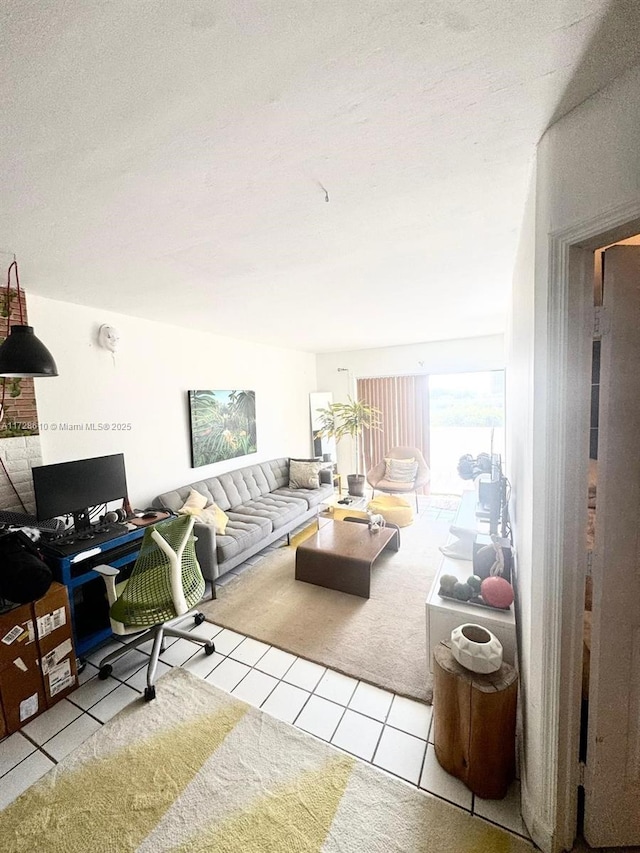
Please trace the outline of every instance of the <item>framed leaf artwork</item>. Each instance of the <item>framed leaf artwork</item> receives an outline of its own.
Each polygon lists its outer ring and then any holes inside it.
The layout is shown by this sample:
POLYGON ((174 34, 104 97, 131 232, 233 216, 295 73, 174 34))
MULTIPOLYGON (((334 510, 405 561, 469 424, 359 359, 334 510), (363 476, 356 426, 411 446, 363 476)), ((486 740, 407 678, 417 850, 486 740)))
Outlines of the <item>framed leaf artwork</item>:
POLYGON ((257 452, 255 392, 244 390, 192 390, 188 392, 190 419, 192 467, 199 467, 220 461, 250 454, 257 452))

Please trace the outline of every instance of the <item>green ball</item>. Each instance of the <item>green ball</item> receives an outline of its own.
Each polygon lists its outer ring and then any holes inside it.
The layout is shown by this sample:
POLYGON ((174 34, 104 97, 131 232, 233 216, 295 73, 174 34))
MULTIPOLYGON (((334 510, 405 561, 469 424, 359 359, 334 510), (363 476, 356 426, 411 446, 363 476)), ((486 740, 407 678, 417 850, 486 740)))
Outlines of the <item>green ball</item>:
POLYGON ((476 575, 468 576, 466 583, 472 588, 474 594, 477 595, 480 591, 482 579, 476 575))
POLYGON ((461 583, 457 582, 453 589, 453 596, 457 599, 464 601, 469 600, 473 594, 473 591, 471 587, 468 583, 461 583))
POLYGON ((454 576, 445 574, 440 579, 440 589, 441 593, 448 595, 452 595, 454 587, 459 580, 454 576))

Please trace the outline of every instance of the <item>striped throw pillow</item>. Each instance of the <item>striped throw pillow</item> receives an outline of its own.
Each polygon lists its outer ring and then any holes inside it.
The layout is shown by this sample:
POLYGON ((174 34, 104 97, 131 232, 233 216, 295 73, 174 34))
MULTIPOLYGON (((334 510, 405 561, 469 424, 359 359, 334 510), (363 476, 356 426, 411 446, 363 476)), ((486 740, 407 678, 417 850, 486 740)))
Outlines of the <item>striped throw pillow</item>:
POLYGON ((414 458, 406 459, 397 459, 385 458, 385 479, 393 482, 406 483, 413 483, 417 474, 418 464, 414 458))

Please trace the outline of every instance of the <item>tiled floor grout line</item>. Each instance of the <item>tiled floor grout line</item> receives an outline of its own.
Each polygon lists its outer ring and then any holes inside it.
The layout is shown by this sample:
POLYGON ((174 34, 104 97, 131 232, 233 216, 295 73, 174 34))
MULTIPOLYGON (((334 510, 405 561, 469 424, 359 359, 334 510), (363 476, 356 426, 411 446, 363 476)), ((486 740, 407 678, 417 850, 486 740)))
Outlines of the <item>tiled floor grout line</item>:
MULTIPOLYGON (((382 726, 375 745, 370 762, 372 764, 374 764, 375 758, 382 738, 386 727, 386 722, 382 722, 382 726)), ((393 699, 390 706, 390 708, 393 703, 393 699)))
MULTIPOLYGON (((5 772, 0 774, 0 779, 1 779, 16 768, 20 766, 23 762, 32 756, 34 752, 40 750, 39 745, 35 744, 31 738, 27 736, 24 732, 20 732, 35 748, 17 762, 5 772)), ((1 810, 0 813, 1 816, 1 810)))
MULTIPOLYGON (((413 783, 392 771, 380 767, 374 764, 375 756, 379 747, 380 741, 384 733, 385 726, 400 732, 414 737, 419 740, 424 740, 418 736, 392 725, 387 722, 396 694, 393 694, 393 697, 385 714, 384 720, 380 720, 362 712, 350 708, 348 703, 352 700, 360 680, 358 680, 345 705, 341 703, 321 696, 315 692, 326 672, 333 671, 325 667, 325 673, 318 678, 311 690, 307 690, 284 680, 285 675, 289 672, 291 668, 297 660, 304 660, 306 659, 296 657, 285 671, 281 677, 275 680, 277 681, 269 695, 274 691, 279 684, 286 684, 303 690, 308 694, 304 703, 301 707, 296 716, 291 724, 308 734, 310 734, 320 741, 331 745, 351 755, 355 755, 347 750, 332 743, 332 740, 336 733, 338 728, 344 717, 347 710, 351 710, 355 713, 358 713, 375 722, 381 723, 381 730, 376 742, 376 746, 373 754, 371 760, 367 761, 359 756, 353 756, 361 760, 376 767, 389 775, 402 781, 414 787, 418 790, 425 791, 459 808, 468 813, 473 814, 473 812, 463 806, 460 805, 427 789, 420 788, 419 783, 413 783), (312 696, 322 699, 342 709, 340 716, 328 739, 321 737, 310 732, 297 725, 297 721, 309 702, 312 696)), ((88 708, 84 708, 71 698, 72 694, 66 699, 81 712, 79 716, 64 726, 57 732, 49 738, 41 745, 36 743, 25 731, 21 734, 36 748, 28 755, 33 755, 33 751, 39 751, 44 754, 47 758, 55 764, 60 763, 55 758, 48 753, 44 747, 51 740, 84 715, 97 722, 100 726, 104 725, 104 722, 91 713, 91 709, 101 701, 110 695, 122 685, 131 686, 127 684, 127 681, 122 679, 115 675, 109 676, 116 682, 113 688, 102 696, 88 708)), ((427 733, 427 739, 425 742, 425 753, 422 760, 421 769, 419 779, 421 778, 423 768, 429 743, 428 738, 432 723, 431 719, 427 733)), ((234 662, 242 664, 242 661, 238 661, 230 656, 232 652, 236 650, 244 640, 241 640, 232 650, 228 655, 223 655, 223 660, 233 660, 234 662)), ((256 669, 254 664, 248 671, 229 693, 233 696, 233 692, 246 677, 252 669, 256 669)), ((184 661, 184 665, 199 653, 201 649, 197 649, 191 656, 184 661)), ((130 679, 146 665, 142 664, 136 670, 128 675, 130 679)), ((259 663, 269 650, 268 648, 255 663, 259 663)), ((85 683, 98 678, 97 673, 89 679, 85 683)), ((14 767, 19 766, 28 756, 20 760, 14 767)), ((212 672, 224 661, 221 661, 210 671, 212 672)), ((268 696, 260 703, 260 707, 267 701, 268 696)), ((141 695, 142 692, 132 687, 132 689, 141 695)), ((260 670, 256 670, 262 674, 269 675, 269 673, 264 673, 260 670)), ((506 827, 502 827, 511 832, 514 832, 506 827)), ((475 815, 485 820, 481 815, 475 815)), ((269 648, 276 648, 271 646, 269 648)), ((8 772, 14 768, 12 767, 8 772)), ((494 824, 499 826, 501 824, 494 824)), ((274 678, 275 676, 270 676, 274 678)), ((493 823, 493 821, 488 821, 493 823)), ((215 644, 215 635, 214 642, 215 644)))
MULTIPOLYGON (((267 702, 269 698, 281 682, 276 679, 276 683, 271 689, 267 695, 260 704, 260 708, 267 702)), ((256 669, 255 671, 260 673, 264 675, 270 675, 267 673, 261 673, 261 671, 256 669)), ((275 678, 273 675, 269 677, 275 678)), ((249 671, 253 671, 253 668, 249 671)), ((248 676, 251 673, 247 673, 248 676)))
MULTIPOLYGON (((309 694, 303 705, 294 720, 292 724, 295 725, 302 712, 308 703, 312 696, 328 701, 337 706, 343 708, 343 713, 337 723, 329 741, 319 737, 318 739, 335 746, 333 743, 333 739, 347 711, 351 711, 375 722, 381 724, 381 730, 374 749, 374 755, 369 763, 373 763, 373 759, 377 750, 381 738, 384 732, 385 726, 406 734, 410 734, 388 723, 387 722, 390 711, 393 704, 393 699, 391 700, 383 721, 378 718, 373 717, 361 710, 357 710, 349 706, 357 690, 359 684, 368 682, 363 682, 359 679, 355 679, 356 683, 346 703, 343 703, 332 700, 322 696, 316 692, 324 677, 327 672, 334 671, 329 668, 325 668, 325 672, 319 679, 314 688, 310 691, 304 690, 309 694)), ((296 657, 274 686, 267 696, 263 699, 258 707, 261 708, 268 700, 279 684, 284 683, 295 687, 297 686, 283 680, 285 676, 297 660, 306 660, 303 658, 296 657)), ((232 695, 238 687, 248 676, 253 669, 262 674, 271 675, 256 668, 259 663, 268 652, 268 649, 260 657, 233 689, 231 692, 232 695)), ((239 648, 243 641, 242 641, 229 653, 228 657, 240 663, 245 663, 235 658, 231 658, 231 654, 239 648)), ((336 747, 350 754, 354 755, 354 753, 350 753, 349 750, 338 747, 336 747)), ((425 738, 425 752, 426 754, 427 741, 425 738)), ((418 740, 424 740, 418 736, 414 735, 418 740)), ((276 647, 270 646, 270 648, 278 648, 276 647)), ((401 778, 403 777, 396 776, 396 778, 401 778)), ((356 757, 361 758, 360 756, 354 756, 356 757)), ((346 677, 351 678, 351 676, 347 676, 346 677)), ((274 678, 276 676, 270 676, 274 678)), ((393 694, 394 698, 396 694, 393 694)))
MULTIPOLYGON (((418 783, 414 783, 419 790, 426 790, 419 787, 419 781, 422 776, 422 772, 428 746, 428 737, 432 722, 432 719, 430 719, 426 738, 422 738, 418 735, 406 731, 388 723, 388 718, 395 698, 397 694, 392 694, 393 697, 386 712, 383 720, 372 716, 363 711, 351 708, 350 704, 360 683, 368 683, 363 682, 359 679, 355 679, 356 683, 346 703, 346 704, 336 701, 320 695, 316 691, 323 679, 325 674, 332 671, 330 668, 325 668, 325 672, 318 680, 312 690, 308 691, 299 687, 309 694, 296 716, 291 724, 299 728, 303 728, 297 725, 297 721, 313 696, 322 699, 342 708, 343 711, 331 735, 328 739, 315 735, 318 739, 326 743, 336 746, 332 741, 342 721, 349 710, 381 725, 381 730, 376 741, 376 745, 370 760, 365 759, 360 756, 356 755, 345 748, 337 746, 337 748, 364 761, 373 765, 378 748, 386 727, 424 742, 425 746, 424 754, 421 763, 420 772, 418 778, 418 783)), ((267 701, 269 697, 280 683, 291 684, 283 679, 297 660, 305 660, 307 659, 297 657, 290 665, 278 682, 272 689, 268 695, 263 699, 258 707, 261 708, 267 701)), ((245 680, 253 669, 256 669, 257 665, 268 652, 264 652, 256 662, 230 692, 233 695, 238 686, 245 680)), ((384 770, 389 774, 409 784, 414 784, 401 776, 388 770, 384 770)), ((239 663, 243 662, 231 657, 234 651, 239 648, 243 641, 241 641, 226 657, 239 663)), ((305 729, 301 729, 309 734, 313 734, 305 729)), ((191 660, 197 652, 192 657, 187 660, 191 660)), ((278 648, 276 647, 270 646, 270 648, 278 648)), ((257 671, 262 673, 261 669, 257 671)), ((351 676, 345 676, 351 678, 351 676)), ((295 687, 296 685, 290 685, 295 687)), ((379 767, 379 765, 374 766, 379 767)))
MULTIPOLYGON (((334 748, 353 756, 357 759, 369 764, 388 775, 414 787, 418 790, 433 796, 456 807, 469 814, 509 832, 527 840, 530 840, 520 833, 495 821, 474 812, 457 803, 442 796, 436 792, 420 787, 419 783, 413 783, 405 778, 390 770, 374 764, 374 760, 379 744, 384 732, 385 726, 389 725, 390 728, 405 734, 415 737, 419 740, 423 739, 390 725, 386 721, 383 722, 367 715, 362 715, 374 721, 382 723, 382 728, 378 738, 372 759, 368 761, 345 748, 337 745, 332 742, 333 739, 341 722, 345 715, 347 710, 353 710, 346 706, 332 700, 326 699, 315 694, 305 690, 309 694, 295 719, 296 721, 308 703, 312 696, 323 699, 338 707, 342 708, 342 713, 333 730, 330 739, 328 740, 304 729, 300 726, 297 726, 295 721, 291 724, 313 737, 320 742, 333 746, 334 748)), ((20 765, 28 758, 33 756, 34 752, 40 752, 55 765, 61 762, 50 754, 45 748, 47 743, 75 722, 77 722, 84 715, 95 721, 98 725, 103 726, 105 723, 90 713, 92 706, 88 709, 84 709, 75 703, 71 703, 82 712, 79 716, 64 726, 43 744, 37 744, 26 732, 20 732, 29 742, 34 748, 28 755, 23 758, 1 776, 3 776, 10 772, 20 765)), ((423 756, 419 778, 421 778, 429 742, 425 742, 425 755, 423 756)), ((283 682, 282 679, 278 679, 276 684, 271 692, 281 683, 289 684, 287 682, 283 682)), ((113 692, 112 690, 94 704, 94 705, 113 692)), ((267 700, 268 696, 262 701, 261 706, 267 700)), ((358 710, 353 713, 360 713, 358 710)), ((120 684, 127 683, 121 681, 120 684)), ((230 695, 234 695, 232 691, 230 695)), ((386 716, 388 717, 388 711, 386 716)))
MULTIPOLYGON (((320 684, 324 676, 321 676, 314 688, 310 691, 307 690, 289 682, 285 681, 285 677, 286 675, 297 660, 308 660, 304 658, 296 657, 294 661, 289 666, 280 678, 277 678, 278 683, 283 682, 290 685, 304 690, 312 696, 314 695, 332 702, 343 707, 347 710, 349 710, 375 722, 381 723, 383 727, 387 726, 396 731, 410 735, 428 743, 428 737, 432 722, 432 720, 429 721, 429 725, 426 736, 422 737, 411 732, 407 732, 392 723, 388 722, 389 714, 393 705, 393 701, 396 696, 403 698, 411 698, 409 697, 403 697, 398 694, 392 693, 393 697, 383 719, 373 716, 365 711, 351 707, 350 704, 356 692, 358 685, 363 684, 375 687, 377 685, 372 685, 368 682, 355 678, 352 676, 344 676, 356 681, 355 686, 346 704, 322 696, 316 692, 317 688, 320 684)), ((254 670, 262 674, 275 678, 277 677, 258 668, 258 665, 264 656, 267 654, 268 650, 261 655, 261 657, 251 666, 236 658, 232 657, 233 652, 230 652, 226 657, 235 661, 235 662, 250 666, 249 671, 247 672, 233 689, 232 693, 236 690, 239 685, 249 676, 250 672, 254 670)), ((259 707, 261 708, 278 685, 276 684, 268 695, 261 703, 259 707)), ((184 666, 198 654, 196 651, 192 656, 185 661, 183 665, 184 666)), ((341 675, 344 673, 338 673, 338 671, 326 667, 326 672, 336 672, 341 675)), ((235 647, 234 652, 243 643, 241 642, 235 647)), ((207 676, 204 676, 205 680, 212 673, 208 673, 207 676)), ((275 645, 269 648, 278 649, 275 645)), ((284 652, 287 654, 293 654, 289 652, 284 652)), ((219 664, 214 667, 216 670, 219 664)), ((410 699, 410 701, 417 701, 419 700, 414 700, 410 699)), ((384 688, 376 688, 380 690, 384 688)))
MULTIPOLYGON (((393 697, 386 712, 383 720, 372 716, 363 711, 350 708, 349 704, 353 698, 357 689, 358 684, 368 682, 362 682, 356 678, 356 683, 348 699, 346 704, 322 696, 315 692, 327 672, 333 671, 325 667, 325 672, 319 678, 311 690, 300 687, 284 680, 286 676, 297 660, 307 660, 303 658, 295 657, 295 658, 280 678, 276 679, 277 682, 269 693, 262 701, 259 707, 263 705, 278 685, 283 683, 303 690, 308 696, 291 724, 301 729, 301 726, 297 726, 297 722, 312 696, 325 700, 342 709, 342 712, 329 739, 316 736, 320 740, 326 743, 331 743, 336 732, 345 715, 347 710, 360 714, 368 719, 381 724, 381 730, 376 742, 373 755, 371 760, 367 762, 373 764, 378 747, 386 726, 398 732, 412 736, 419 740, 425 740, 418 736, 388 723, 388 719, 393 703, 394 699, 397 694, 393 694, 393 697)), ((85 714, 101 725, 105 725, 101 720, 91 713, 91 709, 101 701, 110 695, 122 685, 126 685, 141 695, 142 691, 135 688, 128 684, 128 680, 136 675, 146 665, 143 663, 127 676, 127 679, 123 679, 114 673, 110 676, 116 683, 112 689, 99 699, 88 708, 84 708, 76 702, 71 697, 67 697, 69 702, 81 711, 81 715, 85 714)), ((230 692, 231 696, 237 688, 254 669, 262 674, 269 675, 269 673, 265 673, 261 670, 257 669, 257 665, 267 653, 270 649, 267 649, 260 657, 253 666, 250 666, 247 672, 234 687, 230 692)), ((242 665, 249 666, 249 665, 230 656, 243 643, 242 639, 227 655, 223 655, 223 660, 231 660, 242 665)), ((42 751, 56 763, 59 763, 49 756, 43 748, 44 745, 39 745, 27 736, 29 741, 38 749, 42 751)), ((195 657, 196 657, 202 649, 196 649, 192 655, 184 661, 182 665, 184 666, 195 657)), ((73 723, 76 720, 73 720, 49 738, 46 740, 45 744, 54 737, 73 723)), ((391 771, 386 770, 384 771, 397 778, 402 779, 409 784, 414 784, 391 771)), ((203 679, 204 680, 216 669, 218 668, 223 661, 219 661, 203 679)), ((425 756, 428 745, 428 735, 431 725, 431 720, 425 742, 425 756)), ((97 673, 89 679, 98 678, 97 673)), ((147 652, 141 651, 141 653, 148 656, 147 652)), ((419 784, 416 784, 417 789, 424 790, 419 788, 419 784)), ((349 750, 344 749, 344 751, 350 754, 349 750)), ((421 766, 421 773, 424 760, 423 756, 423 762, 421 766)), ((360 760, 368 761, 365 758, 360 760)), ((213 639, 215 644, 215 638, 216 634, 213 639)), ((118 637, 118 641, 122 641, 118 637)), ((271 646, 269 648, 277 648, 271 646)), ((171 666, 169 663, 165 665, 171 666)), ((359 758, 361 756, 354 756, 359 758)), ((466 811, 469 810, 462 808, 466 811)), ((275 676, 269 676, 275 678, 275 676)))
MULTIPOLYGON (((473 816, 479 817, 483 820, 489 820, 481 815, 475 814, 474 810, 475 802, 475 797, 472 793, 472 805, 470 809, 460 805, 427 789, 421 788, 419 782, 422 777, 427 751, 430 744, 429 737, 433 721, 432 716, 429 722, 426 738, 422 738, 418 735, 413 734, 395 726, 388 722, 389 715, 395 698, 398 694, 394 694, 383 721, 371 716, 362 711, 351 708, 349 706, 359 683, 366 683, 356 678, 356 684, 348 700, 347 705, 319 695, 315 691, 322 681, 324 674, 320 677, 311 690, 307 690, 284 680, 286 675, 294 665, 297 660, 307 660, 296 656, 294 660, 279 679, 270 692, 257 707, 261 708, 279 684, 288 684, 291 686, 298 687, 309 694, 291 724, 322 742, 327 743, 342 751, 368 763, 374 766, 393 777, 413 786, 418 790, 427 792, 459 808, 473 816), (421 763, 420 771, 417 783, 413 783, 398 774, 374 764, 376 754, 378 749, 386 727, 415 738, 425 743, 425 748, 421 763), (333 739, 348 709, 363 716, 375 722, 381 723, 382 728, 376 742, 373 754, 370 760, 364 759, 352 753, 347 749, 333 744, 333 739), (299 718, 313 696, 322 699, 342 708, 342 712, 331 734, 330 738, 326 739, 308 731, 297 724, 299 718)), ((234 692, 250 673, 254 669, 263 674, 270 675, 261 670, 257 669, 257 665, 267 653, 269 649, 266 650, 256 662, 254 665, 250 666, 248 671, 233 688, 229 693, 234 696, 234 692)), ((232 657, 233 652, 237 650, 244 640, 242 640, 223 658, 232 660, 237 663, 243 664, 243 662, 232 657)), ((506 829, 510 832, 515 832, 507 827, 503 827, 493 821, 488 821, 502 828, 506 829)), ((196 651, 185 663, 185 664, 199 653, 196 651)), ((329 668, 325 668, 325 672, 334 671, 329 668)), ((271 645, 269 648, 278 648, 271 645)), ((214 669, 220 665, 221 661, 214 669)), ((213 641, 215 642, 215 634, 213 641)))
POLYGON ((51 761, 55 764, 56 764, 57 766, 58 762, 51 754, 47 752, 43 745, 40 745, 36 748, 41 752, 51 761))
POLYGON ((427 753, 429 748, 429 735, 433 721, 433 714, 431 716, 427 730, 427 736, 424 753, 422 757, 418 779, 418 787, 423 775, 424 770, 426 762, 427 753))
MULTIPOLYGON (((306 699, 302 706, 293 720, 290 724, 295 726, 298 719, 314 694, 313 695, 313 690, 309 691, 304 690, 309 694, 306 699)), ((295 660, 291 665, 287 671, 288 673, 291 668, 295 662, 295 660)), ((319 678, 316 684, 319 683, 320 679, 319 678)), ((290 683, 289 681, 284 683, 290 683)), ((297 685, 291 685, 294 686, 299 686, 297 685)), ((320 738, 321 740, 325 739, 320 738)), ((299 688, 304 689, 305 688, 299 688)))

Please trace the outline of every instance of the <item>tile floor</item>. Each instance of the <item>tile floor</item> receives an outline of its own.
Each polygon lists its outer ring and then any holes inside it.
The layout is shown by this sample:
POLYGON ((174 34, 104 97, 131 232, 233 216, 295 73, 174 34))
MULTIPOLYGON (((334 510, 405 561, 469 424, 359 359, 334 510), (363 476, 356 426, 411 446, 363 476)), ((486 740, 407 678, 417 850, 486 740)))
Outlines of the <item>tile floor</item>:
MULTIPOLYGON (((158 677, 174 666, 182 666, 203 679, 274 716, 368 762, 382 770, 519 835, 528 836, 520 814, 518 781, 513 784, 505 800, 487 801, 473 795, 460 781, 446 773, 437 762, 431 737, 431 707, 364 683, 227 629, 206 622, 193 630, 214 640, 217 652, 207 657, 199 646, 184 639, 169 641, 159 664, 158 677)), ((114 664, 112 676, 102 682, 97 677, 99 660, 120 642, 115 638, 88 656, 78 689, 16 733, 0 741, 0 810, 13 800, 129 703, 141 700, 150 643, 130 653, 114 664)), ((426 509, 427 515, 447 521, 454 516, 451 511, 426 509)), ((238 575, 245 566, 234 570, 238 575)))

